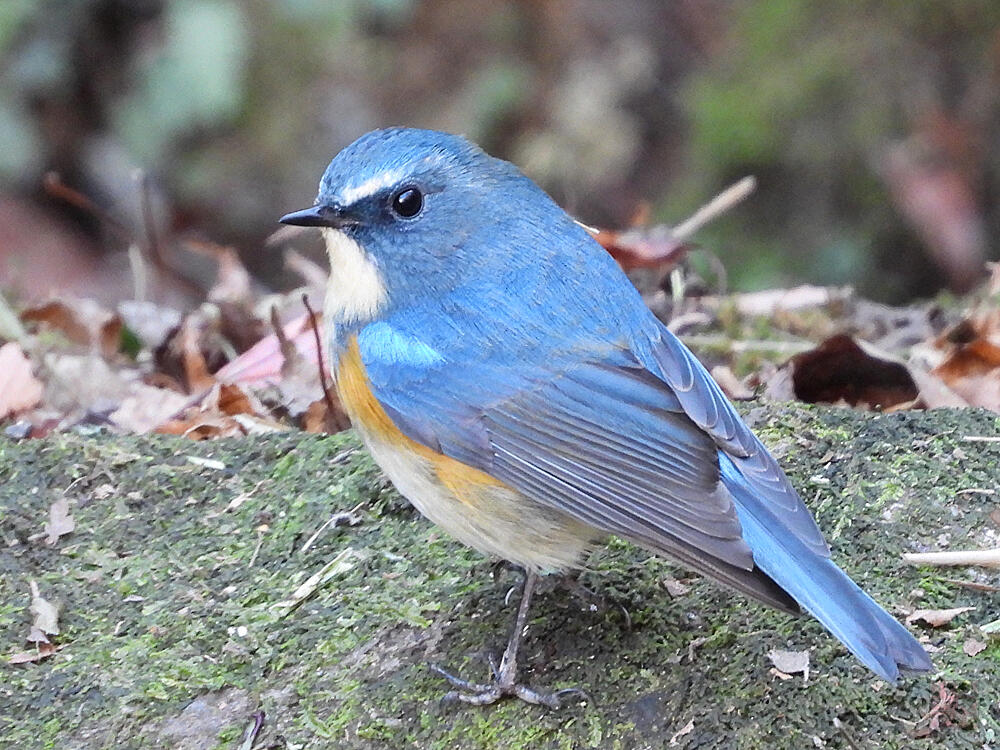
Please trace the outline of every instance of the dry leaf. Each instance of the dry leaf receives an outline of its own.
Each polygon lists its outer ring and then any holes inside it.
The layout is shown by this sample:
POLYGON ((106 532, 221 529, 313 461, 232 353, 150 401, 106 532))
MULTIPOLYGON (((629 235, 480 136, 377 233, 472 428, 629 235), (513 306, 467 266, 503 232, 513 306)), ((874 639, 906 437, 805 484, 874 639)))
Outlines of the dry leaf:
POLYGON ((58 607, 42 597, 35 581, 29 581, 31 596, 30 612, 35 616, 32 628, 37 630, 46 635, 59 635, 58 616, 58 607))
POLYGON ((919 389, 919 399, 923 407, 930 409, 941 408, 961 408, 969 406, 967 401, 949 388, 944 383, 940 378, 916 366, 911 361, 910 373, 919 389))
MULTIPOLYGON (((293 416, 298 416, 305 412, 309 406, 322 392, 319 362, 322 350, 314 349, 316 353, 313 357, 304 356, 293 340, 286 336, 283 329, 279 324, 276 310, 272 308, 272 323, 283 359, 281 366, 281 379, 279 385, 283 404, 293 416)), ((302 333, 307 333, 316 339, 312 318, 308 314, 303 322, 302 333)), ((318 319, 314 325, 319 325, 318 319)))
POLYGON ((122 320, 118 315, 105 309, 93 300, 85 299, 60 299, 27 309, 20 316, 22 321, 36 323, 44 327, 61 332, 70 341, 88 346, 105 357, 112 357, 118 350, 121 342, 122 320))
POLYGON ((675 597, 679 597, 684 595, 689 592, 690 587, 678 580, 671 578, 664 579, 663 584, 670 596, 675 597))
POLYGON ((171 331, 180 325, 183 316, 178 310, 148 301, 129 300, 121 302, 118 306, 118 312, 128 329, 134 333, 147 348, 154 349, 160 346, 164 342, 171 331))
POLYGON ((37 662, 54 654, 63 647, 42 641, 38 646, 36 650, 16 653, 12 655, 8 658, 8 663, 13 664, 20 664, 37 662))
POLYGON ((45 407, 66 414, 79 410, 86 411, 96 406, 103 412, 107 406, 117 405, 129 394, 136 381, 135 374, 112 364, 93 352, 83 355, 59 352, 49 352, 42 357, 46 383, 45 407))
POLYGON ((43 391, 42 383, 33 376, 30 362, 17 342, 9 342, 0 347, 0 420, 9 416, 31 408, 38 404, 41 399, 43 391))
POLYGON ((899 362, 875 355, 866 349, 872 349, 871 345, 863 346, 848 335, 837 335, 826 340, 814 349, 792 357, 786 367, 790 369, 795 396, 800 400, 809 403, 845 403, 855 406, 863 405, 875 409, 885 409, 915 400, 920 393, 906 366, 899 362))
POLYGON ((132 385, 132 392, 122 400, 118 408, 109 417, 111 421, 128 432, 139 434, 149 432, 177 413, 189 403, 191 398, 168 388, 161 388, 138 382, 132 385))
POLYGON ((209 368, 204 355, 200 348, 200 332, 193 316, 189 316, 184 319, 177 338, 181 353, 181 358, 186 382, 190 391, 195 392, 209 389, 216 381, 210 373, 209 368))
POLYGON ((253 415, 243 414, 236 414, 231 417, 242 429, 246 435, 269 434, 288 431, 290 428, 286 425, 276 420, 266 417, 258 417, 253 415))
POLYGON ((776 650, 768 651, 768 656, 775 668, 781 672, 787 675, 802 673, 805 682, 808 682, 810 665, 810 654, 808 650, 798 651, 776 650))
POLYGON ((963 645, 963 650, 965 654, 971 657, 975 656, 987 648, 987 644, 984 642, 974 638, 968 638, 963 645))
POLYGON ((976 609, 970 606, 936 610, 932 609, 920 609, 916 610, 906 617, 906 621, 909 625, 917 621, 922 621, 933 627, 941 627, 949 623, 957 616, 963 613, 976 609))
POLYGON ((233 248, 207 243, 198 243, 205 245, 210 245, 214 251, 206 254, 214 254, 218 264, 216 281, 208 294, 208 299, 214 302, 229 302, 250 309, 253 304, 253 293, 250 275, 233 248))
POLYGON ((691 246, 675 237, 671 229, 663 225, 630 229, 625 231, 605 230, 590 230, 595 240, 626 270, 638 268, 651 268, 664 269, 675 266, 686 256, 691 246))
POLYGON ((203 440, 213 438, 234 437, 246 434, 236 417, 214 416, 195 414, 194 416, 173 420, 169 420, 156 427, 155 433, 180 435, 195 440, 203 440))
POLYGON ((332 413, 324 397, 320 398, 309 405, 302 417, 302 429, 309 433, 332 434, 342 431, 350 427, 350 421, 338 399, 333 401, 335 409, 332 413))
POLYGON ((233 384, 216 384, 210 393, 203 401, 203 409, 207 411, 215 410, 227 416, 234 416, 238 414, 246 414, 256 416, 263 416, 267 412, 257 399, 244 391, 240 386, 233 384))
POLYGON ((754 394, 752 390, 741 380, 736 376, 728 366, 722 365, 711 368, 711 374, 713 378, 731 400, 749 400, 753 398, 754 394))
POLYGON ((670 746, 678 746, 678 739, 691 733, 695 727, 693 719, 692 719, 672 736, 670 742, 670 746))
POLYGON ((283 616, 307 599, 320 587, 332 578, 341 575, 355 567, 362 555, 352 548, 347 548, 340 553, 295 589, 289 598, 272 605, 272 609, 285 609, 283 616))
POLYGON ((60 537, 75 531, 75 522, 69 514, 69 500, 64 497, 57 500, 50 506, 49 515, 49 521, 45 526, 44 530, 47 535, 46 541, 50 545, 55 545, 58 541, 60 537))
POLYGON ((935 341, 935 346, 945 352, 945 359, 931 372, 938 377, 953 391, 972 405, 1000 411, 1000 310, 995 309, 973 315, 947 331, 935 341))

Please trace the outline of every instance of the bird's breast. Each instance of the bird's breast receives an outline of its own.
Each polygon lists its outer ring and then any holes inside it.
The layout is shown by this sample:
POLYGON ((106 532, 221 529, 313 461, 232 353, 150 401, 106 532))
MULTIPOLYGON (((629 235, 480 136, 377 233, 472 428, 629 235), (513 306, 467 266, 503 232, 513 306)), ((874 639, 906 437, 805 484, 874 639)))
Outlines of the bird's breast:
POLYGON ((592 529, 551 508, 539 504, 486 473, 433 450, 405 435, 394 423, 373 393, 356 338, 352 337, 336 360, 335 379, 341 402, 376 462, 397 488, 420 512, 460 541, 488 555, 495 555, 540 572, 560 570, 577 566, 595 533, 592 529))

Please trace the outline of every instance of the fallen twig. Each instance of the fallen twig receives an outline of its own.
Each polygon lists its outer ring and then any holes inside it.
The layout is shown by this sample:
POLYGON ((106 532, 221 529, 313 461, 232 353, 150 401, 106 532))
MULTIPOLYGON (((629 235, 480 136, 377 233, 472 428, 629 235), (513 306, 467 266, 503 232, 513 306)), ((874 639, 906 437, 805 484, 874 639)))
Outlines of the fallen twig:
POLYGON ((920 553, 905 553, 901 556, 905 562, 914 565, 947 566, 978 566, 995 568, 1000 567, 1000 548, 990 550, 973 550, 920 553))
POLYGON ((690 218, 672 228, 672 233, 675 238, 683 240, 689 238, 705 225, 720 215, 728 211, 749 196, 756 189, 756 179, 752 176, 747 176, 725 189, 706 204, 698 209, 690 218))

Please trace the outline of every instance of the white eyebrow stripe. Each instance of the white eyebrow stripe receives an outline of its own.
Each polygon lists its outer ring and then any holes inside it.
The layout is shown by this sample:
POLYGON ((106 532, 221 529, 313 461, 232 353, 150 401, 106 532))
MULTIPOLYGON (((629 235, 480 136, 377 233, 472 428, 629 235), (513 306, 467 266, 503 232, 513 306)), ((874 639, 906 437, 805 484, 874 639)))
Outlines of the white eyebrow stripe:
POLYGON ((372 195, 386 188, 394 185, 406 175, 405 169, 399 168, 383 172, 355 186, 346 188, 341 192, 339 197, 343 205, 350 205, 361 199, 372 195))

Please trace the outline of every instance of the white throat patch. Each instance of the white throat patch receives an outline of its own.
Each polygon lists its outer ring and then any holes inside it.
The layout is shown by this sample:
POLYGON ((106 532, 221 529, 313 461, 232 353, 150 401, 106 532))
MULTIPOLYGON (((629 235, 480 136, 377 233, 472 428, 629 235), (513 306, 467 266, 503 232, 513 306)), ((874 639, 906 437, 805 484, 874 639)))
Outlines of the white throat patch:
POLYGON ((387 301, 387 292, 377 267, 358 243, 341 231, 333 228, 322 228, 330 263, 330 278, 324 306, 325 318, 330 326, 371 320, 376 316, 387 301))

